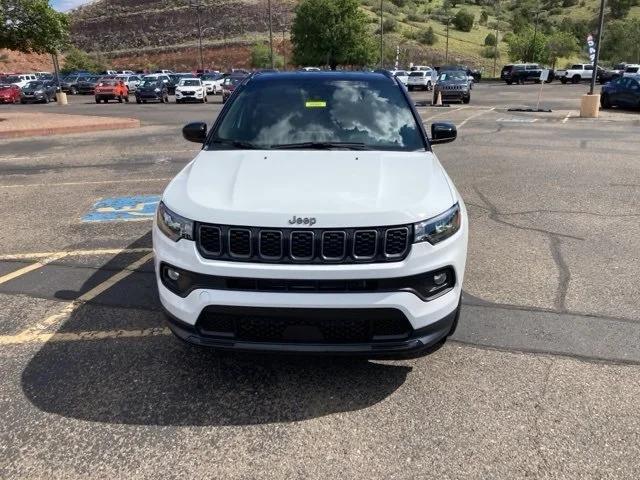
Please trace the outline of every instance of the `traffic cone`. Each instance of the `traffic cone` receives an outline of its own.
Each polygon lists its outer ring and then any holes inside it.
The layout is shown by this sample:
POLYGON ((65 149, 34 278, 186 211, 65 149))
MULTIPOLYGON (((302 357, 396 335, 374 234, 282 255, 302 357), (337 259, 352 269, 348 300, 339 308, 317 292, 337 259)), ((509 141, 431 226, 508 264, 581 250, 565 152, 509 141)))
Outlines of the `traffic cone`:
POLYGON ((436 97, 436 99, 434 105, 437 106, 441 106, 443 105, 442 100, 441 92, 439 91, 438 90, 436 97))

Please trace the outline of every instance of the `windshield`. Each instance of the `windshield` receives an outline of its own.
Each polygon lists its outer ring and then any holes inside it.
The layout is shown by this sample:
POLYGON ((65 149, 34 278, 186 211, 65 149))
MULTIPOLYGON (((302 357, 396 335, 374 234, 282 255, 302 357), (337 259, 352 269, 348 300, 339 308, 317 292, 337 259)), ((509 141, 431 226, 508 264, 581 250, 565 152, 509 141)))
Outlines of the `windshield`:
POLYGON ((161 82, 156 79, 153 78, 149 79, 144 79, 140 82, 139 87, 154 87, 158 86, 161 82))
POLYGON ((43 82, 39 81, 31 81, 26 84, 25 87, 27 89, 41 88, 44 86, 43 82))
POLYGON ((425 72, 423 71, 414 71, 409 74, 409 76, 414 77, 420 77, 425 76, 425 72))
POLYGON ((102 86, 112 86, 116 85, 117 82, 114 80, 104 80, 99 84, 102 86))
POLYGON ((0 90, 8 89, 12 88, 12 85, 0 84, 0 90))
POLYGON ((199 86, 201 85, 200 80, 192 79, 184 79, 186 80, 181 80, 179 84, 181 86, 199 86))
POLYGON ((637 73, 639 71, 639 67, 628 67, 625 73, 637 73))
POLYGON ((424 150, 425 146, 411 109, 400 88, 386 79, 347 80, 341 79, 272 79, 249 82, 236 98, 223 118, 212 140, 213 148, 228 148, 232 142, 241 148, 327 148, 329 142, 338 149, 340 143, 360 149, 381 149, 407 151, 424 150))
POLYGON ((209 75, 204 75, 200 78, 203 80, 217 80, 221 78, 223 76, 220 74, 207 74, 209 75))
POLYGON ((465 72, 459 71, 450 71, 446 72, 442 72, 439 77, 438 79, 439 81, 462 80, 466 80, 467 76, 465 72))

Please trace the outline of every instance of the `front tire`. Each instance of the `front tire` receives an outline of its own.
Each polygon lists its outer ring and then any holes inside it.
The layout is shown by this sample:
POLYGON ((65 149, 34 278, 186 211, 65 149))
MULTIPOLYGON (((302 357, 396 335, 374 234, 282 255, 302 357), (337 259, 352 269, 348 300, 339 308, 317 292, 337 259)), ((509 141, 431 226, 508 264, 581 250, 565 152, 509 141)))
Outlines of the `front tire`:
POLYGON ((581 79, 580 75, 574 75, 571 80, 572 82, 572 84, 578 84, 581 80, 581 79))
POLYGON ((608 95, 607 94, 603 94, 600 101, 602 109, 610 109, 612 106, 608 95))
POLYGON ((470 102, 471 97, 469 96, 470 97, 466 97, 462 99, 462 102, 465 104, 469 104, 470 102))
POLYGON ((432 91, 433 89, 433 87, 431 81, 428 81, 427 84, 427 88, 426 86, 427 91, 432 91))

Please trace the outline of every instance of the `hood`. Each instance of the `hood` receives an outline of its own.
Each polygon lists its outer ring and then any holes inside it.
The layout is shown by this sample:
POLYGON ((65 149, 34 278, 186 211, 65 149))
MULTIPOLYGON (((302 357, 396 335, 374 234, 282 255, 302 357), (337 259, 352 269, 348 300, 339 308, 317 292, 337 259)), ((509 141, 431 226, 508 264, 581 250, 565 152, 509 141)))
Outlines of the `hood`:
POLYGON ((411 223, 436 216, 452 206, 456 201, 440 163, 432 152, 328 151, 291 150, 287 151, 229 150, 203 151, 178 174, 166 189, 163 198, 169 208, 179 214, 197 221, 244 226, 287 227, 291 217, 316 217, 316 228, 379 226, 411 223))

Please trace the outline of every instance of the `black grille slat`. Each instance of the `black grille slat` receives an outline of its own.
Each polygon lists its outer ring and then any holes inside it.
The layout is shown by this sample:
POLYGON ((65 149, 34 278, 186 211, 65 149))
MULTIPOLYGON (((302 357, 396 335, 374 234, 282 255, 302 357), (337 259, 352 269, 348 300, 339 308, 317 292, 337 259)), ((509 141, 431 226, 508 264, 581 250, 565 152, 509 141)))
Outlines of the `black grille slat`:
POLYGON ((346 233, 343 231, 328 231, 323 233, 322 238, 322 257, 327 260, 340 260, 344 258, 346 251, 346 233))
POLYGON ((217 227, 205 225, 201 225, 199 231, 199 237, 201 246, 209 253, 213 255, 220 255, 222 252, 222 242, 221 229, 217 227))
POLYGON ((391 257, 402 256, 407 249, 408 243, 408 228, 404 227, 395 228, 387 230, 385 238, 385 247, 384 254, 391 257))
POLYGON ((283 253, 283 235, 281 231, 273 230, 264 230, 260 232, 259 239, 259 248, 260 256, 270 259, 278 259, 282 257, 283 253))
POLYGON ((252 245, 251 247, 252 238, 251 231, 247 229, 230 228, 228 233, 229 239, 229 252, 232 256, 250 258, 252 251, 252 245))
POLYGON ((290 252, 292 258, 302 260, 312 259, 314 255, 314 233, 310 231, 295 231, 291 233, 290 240, 290 252))
POLYGON ((372 258, 375 256, 377 248, 377 231, 373 230, 367 230, 365 231, 356 231, 354 234, 354 239, 353 254, 355 258, 372 258))
POLYGON ((300 229, 232 226, 197 223, 196 228, 196 245, 203 258, 261 263, 300 263, 307 264, 393 262, 401 260, 407 256, 411 248, 412 225, 383 227, 332 229, 300 229))

